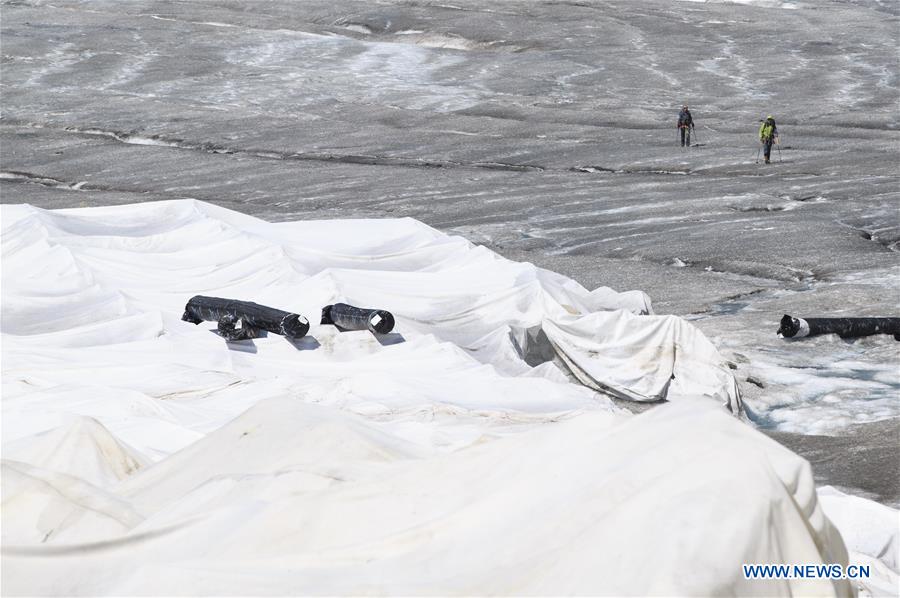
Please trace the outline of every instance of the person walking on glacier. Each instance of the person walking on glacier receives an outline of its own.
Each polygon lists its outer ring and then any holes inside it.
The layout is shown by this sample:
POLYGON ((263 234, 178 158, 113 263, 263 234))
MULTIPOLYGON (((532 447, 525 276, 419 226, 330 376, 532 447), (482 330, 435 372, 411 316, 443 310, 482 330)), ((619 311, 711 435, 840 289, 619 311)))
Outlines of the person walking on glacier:
POLYGON ((773 145, 778 142, 778 130, 774 119, 772 115, 768 115, 766 119, 759 128, 759 138, 764 150, 764 160, 766 164, 770 163, 771 150, 773 145))
POLYGON ((680 139, 682 148, 686 145, 690 148, 691 131, 694 127, 692 116, 687 105, 683 105, 681 110, 678 116, 677 127, 680 131, 680 139))

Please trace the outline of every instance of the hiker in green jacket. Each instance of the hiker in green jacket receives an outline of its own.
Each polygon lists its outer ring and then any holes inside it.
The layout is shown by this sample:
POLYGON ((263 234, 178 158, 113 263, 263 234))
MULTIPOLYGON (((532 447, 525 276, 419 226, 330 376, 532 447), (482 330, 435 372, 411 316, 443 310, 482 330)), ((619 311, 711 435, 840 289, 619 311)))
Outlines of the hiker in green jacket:
POLYGON ((764 153, 765 163, 769 165, 772 146, 778 139, 778 133, 776 124, 774 118, 769 114, 766 119, 760 127, 759 132, 759 138, 764 148, 764 153))

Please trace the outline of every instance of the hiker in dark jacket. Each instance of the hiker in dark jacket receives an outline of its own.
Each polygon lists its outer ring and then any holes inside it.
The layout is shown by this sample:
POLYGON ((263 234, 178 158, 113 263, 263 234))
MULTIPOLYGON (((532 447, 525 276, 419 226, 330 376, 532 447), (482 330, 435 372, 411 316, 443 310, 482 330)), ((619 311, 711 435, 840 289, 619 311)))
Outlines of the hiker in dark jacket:
POLYGON ((682 148, 686 145, 690 148, 690 141, 691 131, 694 126, 692 116, 687 105, 683 105, 678 117, 677 127, 680 131, 680 138, 682 148))
POLYGON ((766 119, 760 127, 759 132, 759 138, 764 148, 764 153, 765 163, 769 165, 772 146, 778 139, 778 133, 774 118, 769 114, 766 119))

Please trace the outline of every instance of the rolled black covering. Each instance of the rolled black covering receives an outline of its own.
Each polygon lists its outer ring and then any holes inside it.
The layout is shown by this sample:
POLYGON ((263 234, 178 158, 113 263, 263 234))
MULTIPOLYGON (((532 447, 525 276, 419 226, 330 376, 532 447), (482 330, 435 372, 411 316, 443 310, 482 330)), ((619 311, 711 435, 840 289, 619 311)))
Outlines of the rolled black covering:
POLYGON ((205 321, 216 321, 218 325, 218 332, 228 340, 244 340, 259 337, 261 329, 295 339, 303 337, 309 331, 309 323, 306 317, 250 302, 197 295, 191 298, 186 305, 182 320, 196 324, 205 321))
POLYGON ((326 306, 322 310, 321 324, 332 324, 346 330, 363 330, 367 329, 374 333, 387 334, 393 329, 395 322, 393 315, 385 310, 355 307, 344 303, 338 303, 326 306))
POLYGON ((831 318, 796 318, 786 314, 781 319, 778 336, 784 338, 798 338, 832 333, 838 335, 842 338, 853 338, 878 334, 892 334, 896 340, 900 340, 900 318, 896 317, 831 318))

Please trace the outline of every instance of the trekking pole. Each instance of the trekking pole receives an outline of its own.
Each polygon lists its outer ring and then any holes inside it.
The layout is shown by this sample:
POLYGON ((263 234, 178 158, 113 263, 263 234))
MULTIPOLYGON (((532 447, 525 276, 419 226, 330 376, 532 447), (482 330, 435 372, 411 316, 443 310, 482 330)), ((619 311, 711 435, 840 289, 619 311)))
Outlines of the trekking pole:
POLYGON ((692 127, 692 132, 695 138, 695 143, 699 143, 699 136, 696 132, 696 128, 694 127, 692 127))
POLYGON ((780 149, 780 138, 776 138, 775 143, 776 149, 778 150, 779 162, 783 160, 780 149))
POLYGON ((755 163, 758 164, 759 154, 762 146, 760 145, 759 145, 757 150, 755 163))

